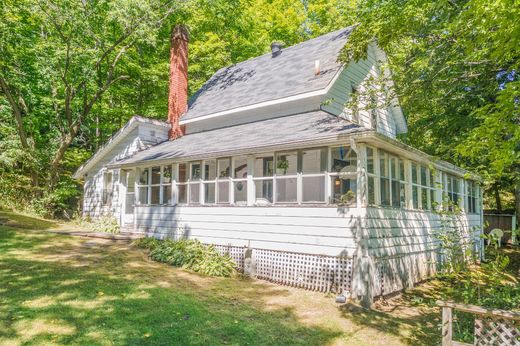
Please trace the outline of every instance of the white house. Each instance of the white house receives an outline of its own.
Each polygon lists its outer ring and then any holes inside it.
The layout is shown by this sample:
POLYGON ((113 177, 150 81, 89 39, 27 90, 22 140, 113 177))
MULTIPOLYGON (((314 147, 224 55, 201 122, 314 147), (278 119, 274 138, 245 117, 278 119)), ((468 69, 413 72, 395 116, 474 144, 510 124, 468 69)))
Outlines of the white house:
POLYGON ((333 32, 287 48, 274 43, 270 53, 221 69, 187 102, 187 31, 179 25, 172 34, 168 122, 135 117, 75 173, 75 178, 84 179, 84 216, 113 215, 125 230, 160 237, 187 237, 218 246, 221 251, 229 251, 238 264, 257 277, 311 289, 340 291, 368 299, 410 286, 434 273, 440 258, 439 242, 434 232, 441 227, 440 217, 433 209, 446 196, 460 207, 462 213, 452 220, 463 233, 468 246, 480 254, 479 234, 482 227, 482 200, 477 177, 449 163, 438 160, 397 140, 396 135, 408 132, 406 120, 396 100, 391 98, 391 84, 373 82, 391 77, 384 69, 386 55, 374 45, 369 46, 367 59, 344 65, 336 59, 349 37, 352 27, 333 32))

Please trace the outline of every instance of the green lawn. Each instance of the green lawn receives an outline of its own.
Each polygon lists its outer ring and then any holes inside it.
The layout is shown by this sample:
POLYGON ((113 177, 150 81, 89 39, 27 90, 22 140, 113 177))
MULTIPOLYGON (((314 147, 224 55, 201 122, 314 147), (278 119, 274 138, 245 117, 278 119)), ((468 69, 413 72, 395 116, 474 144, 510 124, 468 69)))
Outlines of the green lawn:
POLYGON ((46 229, 57 227, 55 223, 0 211, 0 345, 82 344, 89 345, 109 345, 148 344, 153 345, 222 344, 281 345, 296 344, 309 345, 340 344, 369 345, 434 344, 438 339, 438 311, 413 309, 405 304, 384 308, 379 311, 366 311, 354 305, 336 305, 332 296, 280 286, 257 280, 215 278, 204 277, 149 260, 144 252, 125 243, 99 239, 75 237, 47 232, 46 229))

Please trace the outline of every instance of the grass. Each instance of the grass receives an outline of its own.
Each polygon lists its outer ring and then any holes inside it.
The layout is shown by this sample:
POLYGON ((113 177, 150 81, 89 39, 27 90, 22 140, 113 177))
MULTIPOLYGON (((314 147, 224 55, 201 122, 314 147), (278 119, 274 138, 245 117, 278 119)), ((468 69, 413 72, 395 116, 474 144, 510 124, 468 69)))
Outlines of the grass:
POLYGON ((354 304, 336 305, 333 296, 280 286, 257 280, 205 277, 163 264, 150 261, 144 252, 124 242, 68 236, 45 231, 58 227, 68 227, 48 221, 0 211, 0 345, 63 345, 67 344, 110 345, 195 345, 199 344, 264 345, 437 345, 440 338, 440 314, 438 309, 424 304, 416 304, 411 296, 379 304, 378 310, 365 310, 354 304))

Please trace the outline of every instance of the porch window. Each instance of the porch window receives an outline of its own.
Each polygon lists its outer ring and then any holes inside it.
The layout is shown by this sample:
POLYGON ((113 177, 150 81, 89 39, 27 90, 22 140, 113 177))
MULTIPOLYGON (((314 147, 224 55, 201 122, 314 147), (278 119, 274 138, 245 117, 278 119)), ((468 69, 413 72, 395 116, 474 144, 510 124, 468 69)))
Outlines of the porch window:
POLYGON ((374 154, 374 149, 367 147, 366 152, 367 150, 367 189, 368 205, 376 205, 375 192, 375 181, 377 178, 375 173, 374 159, 375 161, 374 154))
POLYGON ((190 162, 190 168, 189 191, 189 204, 200 204, 200 193, 201 171, 201 162, 190 162))
POLYGON ((215 185, 216 185, 215 181, 217 173, 217 164, 216 160, 205 160, 204 163, 204 204, 215 204, 215 185))
POLYGON ((413 206, 412 204, 413 209, 419 209, 420 187, 419 185, 418 170, 417 164, 413 163, 412 164, 412 198, 413 206))
POLYGON ((103 173, 103 181, 102 200, 102 204, 105 205, 111 205, 113 193, 113 173, 110 171, 103 173))
POLYGON ((446 174, 447 184, 447 193, 449 201, 455 205, 460 206, 460 195, 461 191, 460 186, 460 182, 459 178, 449 174, 446 174))
POLYGON ((178 176, 177 191, 178 197, 177 197, 179 205, 180 204, 187 204, 187 175, 188 177, 187 164, 185 163, 179 163, 178 166, 178 176))
POLYGON ((435 190, 433 186, 432 179, 432 174, 430 173, 430 169, 425 166, 420 166, 421 175, 420 173, 421 179, 421 206, 423 210, 432 210, 432 203, 435 201, 434 196, 434 192, 435 190))
POLYGON ((246 157, 238 157, 233 160, 234 165, 233 172, 233 189, 234 203, 236 204, 243 205, 247 203, 247 174, 248 170, 247 159, 246 157))
POLYGON ((276 156, 276 176, 275 180, 276 186, 276 202, 287 203, 297 203, 297 183, 298 161, 298 152, 294 151, 292 152, 278 153, 276 156))
POLYGON ((301 152, 302 193, 302 203, 325 203, 325 173, 327 164, 328 148, 318 148, 316 149, 308 149, 301 152))
POLYGON ((149 202, 148 196, 149 186, 149 168, 139 169, 138 190, 138 198, 137 200, 138 204, 143 205, 147 205, 149 202))
POLYGON ((267 155, 265 156, 257 156, 254 161, 254 175, 255 187, 256 203, 260 204, 264 204, 273 203, 273 192, 274 170, 274 155, 267 155))
POLYGON ((467 181, 467 187, 468 191, 467 196, 467 205, 466 210, 467 208, 468 213, 476 213, 479 211, 478 208, 479 203, 478 186, 476 182, 472 181, 467 181))
POLYGON ((330 174, 332 195, 331 196, 331 203, 337 203, 349 205, 353 205, 356 203, 357 185, 357 154, 348 146, 342 146, 331 149, 331 165, 330 174))
POLYGON ((391 202, 390 179, 390 172, 389 165, 388 154, 380 150, 379 152, 380 180, 381 201, 381 205, 386 206, 391 206, 391 202))
POLYGON ((162 167, 158 166, 156 167, 152 167, 151 170, 151 183, 150 187, 151 191, 150 204, 153 205, 157 205, 161 203, 160 197, 161 183, 161 168, 162 167))
POLYGON ((171 164, 163 167, 162 182, 162 199, 161 204, 166 204, 171 205, 173 204, 172 183, 174 179, 173 174, 174 171, 171 164))
POLYGON ((217 162, 218 169, 217 188, 217 203, 229 203, 229 191, 230 183, 231 161, 228 157, 224 159, 218 159, 217 162))

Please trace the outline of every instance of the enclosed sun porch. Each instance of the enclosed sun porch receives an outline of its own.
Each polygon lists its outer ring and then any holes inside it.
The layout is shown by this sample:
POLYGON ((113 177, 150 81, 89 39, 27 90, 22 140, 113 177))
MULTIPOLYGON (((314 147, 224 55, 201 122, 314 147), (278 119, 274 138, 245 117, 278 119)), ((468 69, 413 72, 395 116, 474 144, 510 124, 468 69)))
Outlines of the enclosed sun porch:
POLYGON ((204 158, 185 158, 173 159, 168 162, 152 160, 130 167, 106 169, 104 203, 118 204, 118 198, 113 195, 114 185, 118 185, 121 210, 121 223, 133 223, 134 208, 152 208, 157 206, 196 207, 284 207, 361 208, 372 207, 424 212, 430 212, 446 198, 467 214, 480 214, 481 197, 479 187, 475 180, 465 178, 463 171, 444 162, 434 162, 424 154, 372 133, 355 134, 326 145, 310 144, 304 148, 287 148, 204 158))

